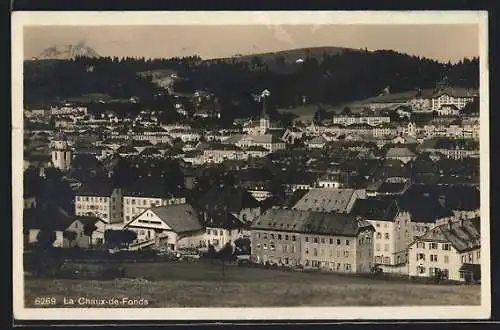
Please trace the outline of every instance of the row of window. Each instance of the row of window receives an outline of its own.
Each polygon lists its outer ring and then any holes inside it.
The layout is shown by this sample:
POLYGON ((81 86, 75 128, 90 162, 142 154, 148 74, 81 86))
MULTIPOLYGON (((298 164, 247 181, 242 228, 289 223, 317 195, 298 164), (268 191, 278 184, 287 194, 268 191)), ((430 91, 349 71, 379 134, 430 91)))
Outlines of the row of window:
MULTIPOLYGON (((268 235, 267 233, 264 233, 262 236, 265 239, 269 239, 267 238, 273 239, 277 238, 279 240, 284 240, 289 241, 287 240, 296 241, 296 236, 294 235, 286 235, 278 234, 276 235, 272 233, 268 235)), ((257 237, 260 238, 261 238, 261 233, 257 233, 257 237)))
MULTIPOLYGON (((378 232, 376 234, 376 239, 382 239, 382 233, 378 232)), ((390 237, 389 233, 385 233, 384 236, 385 239, 388 240, 390 239, 390 237)))
MULTIPOLYGON (((224 231, 222 230, 213 229, 207 228, 206 230, 206 234, 210 235, 219 236, 224 236, 224 231)), ((228 230, 228 236, 232 236, 232 230, 228 230)), ((242 233, 242 229, 238 229, 237 232, 239 234, 241 234, 242 233)))
MULTIPOLYGON (((93 202, 98 203, 96 202, 103 203, 107 202, 109 201, 109 197, 103 197, 85 196, 76 196, 75 198, 77 202, 80 201, 93 202)), ((112 199, 113 203, 114 201, 114 196, 112 199)))
MULTIPOLYGON (((350 254, 348 250, 342 250, 344 251, 338 250, 336 251, 336 255, 338 258, 343 257, 349 257, 350 254)), ((313 256, 318 256, 318 250, 317 248, 313 248, 312 253, 313 256)), ((319 250, 319 255, 322 256, 326 255, 325 254, 325 251, 322 249, 319 250)), ((329 257, 333 257, 334 253, 335 250, 329 250, 329 257)), ((308 248, 305 248, 305 254, 309 254, 310 252, 308 248)))
MULTIPOLYGON (((439 248, 440 243, 431 242, 426 245, 426 244, 425 242, 417 242, 417 248, 426 249, 426 246, 431 250, 438 250, 439 248)), ((451 244, 449 243, 441 243, 441 249, 444 251, 450 251, 451 249, 451 244)))
MULTIPOLYGON (((322 245, 326 243, 326 238, 322 237, 320 238, 316 237, 312 237, 312 242, 318 244, 320 241, 322 245)), ((333 238, 329 238, 328 242, 332 245, 335 241, 333 238)), ((336 239, 336 246, 337 245, 341 245, 341 239, 336 239)), ((345 245, 348 246, 350 245, 350 240, 346 239, 345 241, 345 245)), ((310 237, 306 236, 305 238, 305 242, 310 242, 310 237)))
POLYGON ((328 268, 333 271, 351 271, 352 267, 351 268, 351 264, 347 263, 341 264, 343 263, 328 262, 316 260, 305 260, 305 266, 307 267, 320 268, 328 268))
MULTIPOLYGON (((438 270, 439 270, 444 278, 448 278, 449 276, 449 270, 447 269, 442 269, 434 267, 430 267, 429 270, 428 275, 430 276, 434 276, 438 270)), ((422 266, 418 266, 417 269, 417 274, 426 274, 426 268, 422 266)))
MULTIPOLYGON (((93 209, 100 210, 108 210, 108 205, 104 204, 105 205, 96 205, 80 204, 76 204, 76 208, 78 209, 93 210, 93 209)), ((113 209, 114 211, 114 206, 113 209)))
MULTIPOLYGON (((417 253, 416 260, 419 261, 425 261, 426 259, 426 254, 422 253, 417 253)), ((430 254, 430 259, 428 259, 432 262, 438 262, 438 255, 434 254, 430 254)), ((444 259, 444 263, 449 263, 449 256, 447 255, 445 255, 443 261, 444 259)))

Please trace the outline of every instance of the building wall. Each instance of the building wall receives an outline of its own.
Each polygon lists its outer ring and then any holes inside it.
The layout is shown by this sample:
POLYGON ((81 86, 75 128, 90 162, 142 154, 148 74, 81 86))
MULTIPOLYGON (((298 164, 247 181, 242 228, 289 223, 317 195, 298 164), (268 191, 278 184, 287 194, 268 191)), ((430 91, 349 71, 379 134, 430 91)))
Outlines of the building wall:
POLYGON ((301 264, 301 242, 300 235, 297 233, 263 230, 251 230, 251 250, 252 260, 255 262, 264 264, 268 262, 272 263, 281 264, 287 266, 295 266, 301 264))
POLYGON ((110 223, 111 202, 110 197, 106 196, 92 196, 76 195, 75 198, 75 214, 82 216, 89 215, 98 217, 107 223, 110 223))
POLYGON ((395 251, 395 245, 396 227, 393 221, 372 220, 368 219, 368 222, 375 228, 374 239, 373 238, 374 245, 373 262, 376 264, 395 264, 395 259, 394 255, 395 251))
POLYGON ((37 203, 36 198, 34 197, 25 197, 24 200, 24 209, 27 209, 36 207, 37 203))
POLYGON ((234 229, 228 230, 230 229, 217 228, 207 227, 205 230, 205 234, 203 240, 202 246, 207 248, 210 244, 214 246, 215 250, 218 250, 222 248, 228 243, 234 245, 234 241, 239 238, 243 236, 243 229, 234 229))
POLYGON ((59 169, 63 171, 65 171, 71 168, 72 154, 73 153, 69 150, 54 150, 51 152, 52 162, 54 165, 54 167, 59 169))
POLYGON ((156 206, 169 205, 178 204, 182 204, 186 202, 185 197, 176 197, 167 199, 154 197, 146 197, 130 196, 123 196, 123 221, 126 223, 133 220, 135 216, 139 215, 141 213, 147 209, 156 206))
POLYGON ((350 237, 323 235, 319 235, 301 234, 301 241, 302 248, 301 253, 301 264, 306 268, 312 268, 328 270, 338 272, 356 272, 357 263, 356 256, 356 238, 350 237))
POLYGON ((449 242, 419 242, 417 241, 409 247, 409 276, 433 277, 433 269, 437 268, 443 270, 448 270, 448 279, 459 281, 460 277, 459 270, 463 263, 471 263, 476 264, 480 263, 480 257, 478 254, 479 248, 465 253, 459 253, 453 248, 449 242), (448 246, 449 250, 444 250, 444 245, 448 246), (435 248, 431 247, 431 243, 436 244, 435 248), (424 259, 419 258, 419 255, 423 255, 424 259), (436 257, 436 259, 431 259, 431 255, 436 257))

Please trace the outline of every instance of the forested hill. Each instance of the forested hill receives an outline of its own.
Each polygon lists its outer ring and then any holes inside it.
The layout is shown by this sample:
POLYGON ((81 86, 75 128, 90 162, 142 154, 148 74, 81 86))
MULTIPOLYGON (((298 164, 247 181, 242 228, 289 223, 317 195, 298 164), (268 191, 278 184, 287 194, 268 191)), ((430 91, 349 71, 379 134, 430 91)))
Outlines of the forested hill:
MULTIPOLYGON (((233 116, 243 116, 254 112, 256 106, 251 95, 266 88, 271 91, 270 107, 291 107, 304 100, 309 103, 335 104, 368 98, 377 95, 388 86, 393 93, 421 88, 434 88, 437 82, 446 78, 449 85, 471 88, 479 88, 479 62, 477 58, 471 60, 465 59, 456 64, 444 64, 428 59, 403 54, 392 51, 361 51, 348 49, 341 52, 307 57, 300 64, 287 62, 283 54, 262 60, 259 56, 249 57, 244 61, 236 59, 227 59, 204 61, 196 57, 149 60, 126 58, 122 59, 106 57, 96 58, 77 58, 72 60, 26 61, 24 67, 24 88, 25 102, 29 104, 67 98, 92 93, 106 94, 113 98, 129 98, 136 95, 143 100, 151 99, 163 91, 146 78, 139 76, 137 72, 171 69, 177 73, 178 78, 174 85, 174 91, 181 93, 188 93, 197 90, 207 90, 215 94, 220 101, 224 113, 229 113, 233 116), (285 70, 288 65, 294 66, 293 70, 285 70)), ((170 107, 169 101, 163 106, 170 107)))

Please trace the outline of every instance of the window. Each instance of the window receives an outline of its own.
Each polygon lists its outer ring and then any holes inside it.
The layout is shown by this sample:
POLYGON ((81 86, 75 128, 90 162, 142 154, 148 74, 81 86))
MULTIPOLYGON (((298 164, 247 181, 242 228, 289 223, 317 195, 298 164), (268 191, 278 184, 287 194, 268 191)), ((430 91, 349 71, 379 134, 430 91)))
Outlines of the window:
POLYGON ((466 255, 462 255, 461 259, 462 263, 466 263, 467 261, 466 257, 467 259, 466 255))
POLYGON ((289 240, 289 235, 285 235, 285 240, 289 241, 287 240, 289 240))
POLYGON ((264 234, 264 239, 267 239, 267 234, 264 234))
POLYGON ((349 251, 345 250, 344 253, 344 257, 349 257, 349 251))
POLYGON ((389 233, 385 233, 385 239, 388 240, 389 238, 389 233))
POLYGON ((318 243, 318 238, 316 237, 314 237, 314 243, 318 243))
POLYGON ((309 242, 309 237, 306 236, 305 238, 305 242, 309 242))
POLYGON ((275 239, 275 235, 274 234, 270 234, 271 238, 271 239, 275 239))
POLYGON ((469 253, 468 255, 468 259, 469 263, 472 263, 473 259, 472 261, 473 258, 472 253, 469 253))
POLYGON ((314 256, 317 256, 318 254, 317 248, 314 248, 313 253, 314 256))
POLYGON ((438 244, 436 243, 430 243, 430 247, 429 248, 433 250, 438 249, 438 244))
POLYGON ((481 260, 480 259, 480 250, 478 250, 476 254, 476 256, 478 260, 477 261, 481 260))
POLYGON ((449 256, 444 256, 444 263, 449 263, 449 256))
POLYGON ((377 239, 381 239, 382 238, 382 234, 379 232, 377 232, 376 237, 377 239))
POLYGON ((377 222, 376 227, 380 227, 380 224, 378 223, 377 222))
POLYGON ((423 242, 417 242, 417 248, 420 248, 425 249, 425 243, 423 242))
POLYGON ((292 237, 292 241, 296 241, 296 238, 294 234, 292 237))
POLYGON ((417 268, 417 273, 420 274, 424 274, 426 269, 424 268, 426 267, 422 267, 420 266, 418 267, 417 268))
POLYGON ((345 241, 346 246, 349 246, 350 241, 348 240, 345 241))
POLYGON ((376 251, 380 251, 381 247, 380 249, 380 244, 376 244, 376 251))
POLYGON ((344 265, 345 271, 350 271, 351 269, 351 265, 350 264, 346 264, 344 265))
POLYGON ((257 237, 260 239, 261 236, 260 233, 257 233, 257 237))
POLYGON ((430 261, 433 262, 437 262, 437 255, 430 255, 430 261))
POLYGON ((281 240, 282 239, 282 235, 280 234, 278 234, 277 237, 278 240, 281 240))
POLYGON ((384 257, 384 263, 386 264, 390 264, 390 257, 384 257))
POLYGON ((389 244, 384 244, 384 251, 387 252, 389 251, 389 244))
POLYGON ((423 253, 418 253, 417 256, 417 261, 421 261, 419 260, 425 261, 425 254, 423 253))
POLYGON ((330 244, 333 244, 333 238, 330 238, 329 241, 330 244))
POLYGON ((273 251, 275 250, 275 246, 272 242, 270 245, 270 250, 273 251))
POLYGON ((339 239, 337 239, 337 245, 341 245, 341 240, 339 239))
POLYGON ((263 244, 263 249, 266 250, 267 250, 267 244, 263 244))
POLYGON ((321 238, 321 243, 324 244, 325 242, 325 238, 321 238))
POLYGON ((307 247, 305 250, 305 254, 309 254, 309 251, 307 247))
POLYGON ((260 249, 261 248, 261 244, 259 243, 257 243, 256 246, 257 249, 260 249))

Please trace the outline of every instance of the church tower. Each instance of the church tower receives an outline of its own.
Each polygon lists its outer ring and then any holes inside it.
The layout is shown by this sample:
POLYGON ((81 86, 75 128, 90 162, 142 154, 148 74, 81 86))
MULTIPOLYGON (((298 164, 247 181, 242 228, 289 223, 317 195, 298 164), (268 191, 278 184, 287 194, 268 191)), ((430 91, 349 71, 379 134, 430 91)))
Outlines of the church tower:
POLYGON ((411 122, 409 122, 407 127, 407 131, 409 136, 416 137, 417 133, 416 135, 416 127, 415 123, 411 122))
POLYGON ((51 151, 51 157, 54 167, 59 169, 63 171, 68 171, 71 167, 72 155, 72 151, 69 147, 66 141, 55 141, 54 145, 51 151))
POLYGON ((267 97, 270 96, 270 92, 268 90, 264 90, 261 95, 263 105, 261 114, 260 119, 260 121, 259 130, 261 134, 266 134, 270 127, 270 119, 267 113, 267 97))

